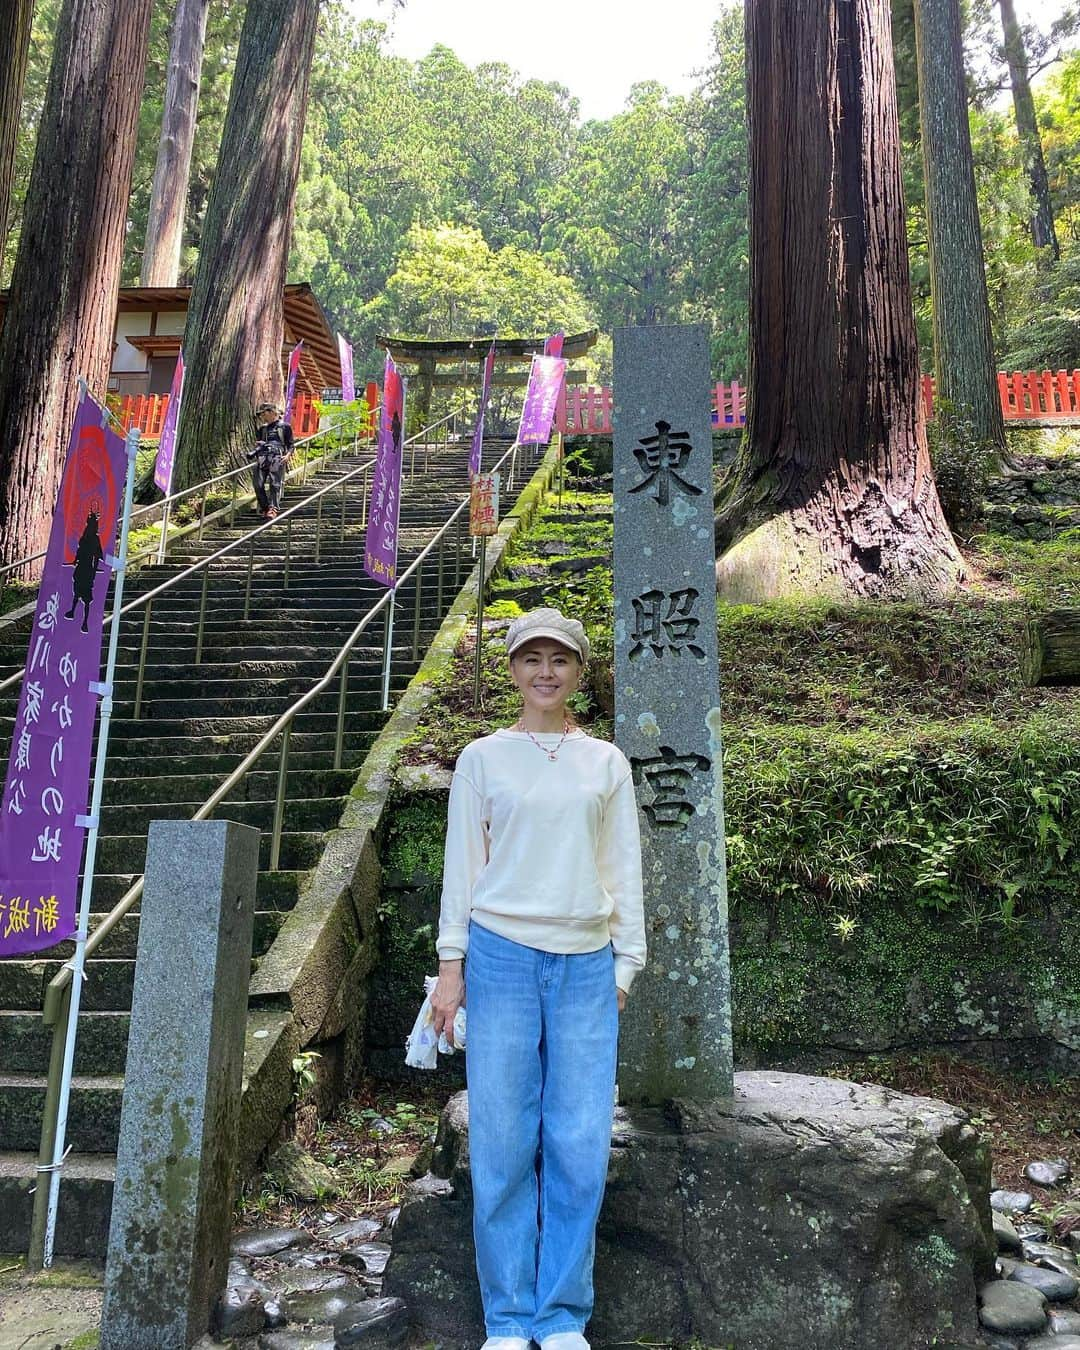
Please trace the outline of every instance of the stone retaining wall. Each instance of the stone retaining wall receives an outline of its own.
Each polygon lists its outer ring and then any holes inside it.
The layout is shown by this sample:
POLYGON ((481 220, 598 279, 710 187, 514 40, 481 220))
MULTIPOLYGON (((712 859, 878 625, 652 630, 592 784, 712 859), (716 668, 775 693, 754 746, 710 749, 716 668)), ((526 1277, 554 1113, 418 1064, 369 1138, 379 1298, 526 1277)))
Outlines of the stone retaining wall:
MULTIPOLYGON (((778 1065, 812 1070, 871 1053, 936 1050, 1017 1067, 1052 1067, 1063 1073, 1080 1073, 1080 914, 1048 906, 1029 915, 1015 933, 1003 937, 998 929, 975 932, 962 915, 940 914, 912 906, 901 914, 889 906, 862 905, 858 937, 847 943, 803 910, 765 914, 741 899, 732 912, 731 947, 736 1062, 741 1068, 778 1065)), ((382 953, 373 974, 367 1033, 367 1064, 382 1077, 406 1077, 402 1044, 415 1016, 417 981, 437 968, 432 936, 437 919, 441 859, 434 858, 444 830, 449 779, 447 770, 402 769, 393 810, 409 813, 410 856, 429 860, 404 871, 400 851, 384 850, 382 861, 382 953)), ((462 1079, 460 1060, 440 1061, 439 1073, 452 1082, 462 1079)))
POLYGON ((986 495, 986 527, 996 532, 1036 540, 1050 540, 1064 529, 1080 525, 1080 455, 1036 456, 1015 456, 1013 466, 992 480, 986 495))

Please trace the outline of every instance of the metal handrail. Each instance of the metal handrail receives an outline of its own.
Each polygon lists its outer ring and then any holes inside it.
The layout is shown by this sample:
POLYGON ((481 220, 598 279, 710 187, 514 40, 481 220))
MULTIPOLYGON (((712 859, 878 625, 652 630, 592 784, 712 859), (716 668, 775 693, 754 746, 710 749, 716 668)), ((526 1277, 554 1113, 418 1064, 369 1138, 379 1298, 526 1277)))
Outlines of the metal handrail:
MULTIPOLYGON (((110 613, 104 620, 104 626, 110 625, 117 616, 122 617, 143 605, 148 605, 164 592, 244 545, 251 546, 258 535, 284 522, 287 527, 287 542, 291 543, 291 518, 304 507, 342 486, 360 473, 368 474, 374 462, 373 458, 305 498, 273 519, 263 522, 207 557, 199 560, 151 590, 146 592, 124 605, 118 613, 110 613)), ((5 678, 0 684, 0 694, 20 681, 25 674, 25 667, 5 678)), ((203 618, 205 617, 205 593, 202 604, 203 618)), ((249 562, 253 562, 253 552, 249 562)))
MULTIPOLYGON (((132 524, 136 517, 159 510, 217 484, 251 471, 251 464, 244 464, 153 502, 133 509, 132 524)), ((7 573, 41 559, 48 553, 46 549, 39 552, 0 566, 0 584, 7 573)), ((317 431, 309 436, 294 442, 294 450, 338 429, 344 424, 339 421, 317 431)), ((129 561, 137 561, 155 551, 155 546, 145 552, 136 555, 129 561)), ((299 464, 288 476, 300 471, 299 464)))
MULTIPOLYGON (((192 820, 206 820, 228 794, 249 772, 280 733, 284 732, 271 841, 270 870, 277 870, 284 809, 284 785, 287 773, 289 732, 296 716, 330 684, 336 674, 341 674, 335 746, 334 769, 340 768, 343 749, 343 732, 348 663, 353 647, 374 618, 389 602, 392 592, 388 589, 360 621, 317 683, 281 714, 237 766, 193 815, 192 820)), ((142 894, 145 877, 140 877, 87 938, 86 957, 93 955, 116 925, 128 914, 142 894)), ((418 578, 416 611, 418 615, 423 562, 438 544, 442 561, 442 540, 469 505, 467 496, 398 579, 395 591, 415 572, 418 578)), ((72 979, 72 971, 65 965, 47 986, 43 1014, 46 1025, 55 1025, 63 992, 72 979)), ((510 458, 514 470, 519 447, 515 444, 510 447, 489 472, 495 472, 510 458)), ((389 653, 384 651, 384 660, 389 660, 389 653)))

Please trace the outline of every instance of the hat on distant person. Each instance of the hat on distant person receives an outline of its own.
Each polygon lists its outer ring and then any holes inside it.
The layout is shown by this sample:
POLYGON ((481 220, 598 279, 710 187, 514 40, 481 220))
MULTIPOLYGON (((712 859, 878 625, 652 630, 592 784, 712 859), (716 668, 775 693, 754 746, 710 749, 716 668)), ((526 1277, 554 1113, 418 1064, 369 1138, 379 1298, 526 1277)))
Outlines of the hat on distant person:
POLYGON ((256 411, 260 414, 266 411, 270 411, 276 413, 280 412, 280 406, 271 402, 262 402, 256 411))
POLYGON ((583 663, 588 659, 590 647, 583 625, 578 620, 566 617, 556 608, 539 608, 516 618, 509 626, 506 638, 506 646, 509 657, 528 641, 540 638, 549 638, 574 651, 583 663))

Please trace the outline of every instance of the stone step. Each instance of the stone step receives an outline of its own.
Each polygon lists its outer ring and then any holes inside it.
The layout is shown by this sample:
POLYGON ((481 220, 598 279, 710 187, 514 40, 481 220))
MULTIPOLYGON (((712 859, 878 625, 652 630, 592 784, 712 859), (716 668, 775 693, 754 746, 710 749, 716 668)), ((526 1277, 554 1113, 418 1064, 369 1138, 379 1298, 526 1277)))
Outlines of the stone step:
MULTIPOLYGON (((222 779, 258 741, 258 732, 236 732, 235 737, 161 737, 150 735, 144 738, 111 738, 108 771, 109 779, 124 779, 154 771, 153 759, 160 756, 165 760, 165 767, 172 768, 179 774, 213 774, 222 779), (199 746, 210 747, 200 754, 199 746), (214 751, 215 744, 223 747, 214 751)), ((299 769, 332 769, 333 739, 317 733, 293 733, 290 745, 290 764, 299 769)), ((377 731, 345 731, 343 750, 346 763, 355 762, 365 754, 377 737, 377 731)), ((350 723, 358 715, 351 714, 350 723)), ((157 725, 149 723, 151 730, 157 725)))
MULTIPOLYGON (((104 837, 99 840, 97 862, 103 872, 142 872, 145 866, 146 838, 144 834, 104 837)), ((303 870, 315 866, 320 855, 325 832, 321 831, 292 831, 282 834, 280 866, 285 870, 303 870)), ((260 846, 260 869, 267 869, 269 864, 270 838, 264 834, 260 846)), ((22 1004, 4 1006, 28 1006, 22 1004)))
MULTIPOLYGON (((157 694, 144 698, 143 715, 146 720, 155 722, 185 719, 193 722, 243 718, 251 724, 262 722, 264 730, 293 704, 300 695, 266 695, 257 709, 251 701, 238 697, 199 698, 157 694)), ((312 698, 304 712, 296 715, 297 728, 301 729, 299 719, 305 715, 309 718, 321 715, 327 722, 326 730, 332 731, 336 724, 338 694, 332 685, 312 698)), ((357 713, 377 710, 381 688, 377 675, 367 677, 367 688, 349 693, 346 700, 347 721, 357 713)), ((412 675, 394 673, 391 680, 391 700, 397 699, 406 687, 412 675)))
MULTIPOLYGON (((107 1244, 115 1159, 107 1154, 72 1154, 66 1160, 61 1181, 55 1251, 60 1257, 103 1257, 107 1244)), ((32 1152, 0 1151, 0 1251, 25 1252, 28 1248, 33 1200, 32 1190, 38 1182, 36 1141, 32 1152)))
MULTIPOLYGON (((80 1013, 75 1059, 75 1073, 82 1075, 110 1075, 123 1074, 131 1014, 126 1011, 98 1011, 80 1013)), ((0 1011, 0 1063, 9 1074, 45 1074, 49 1062, 53 1031, 45 1025, 40 1012, 0 1011)))
MULTIPOLYGON (((145 802, 203 802, 217 788, 225 775, 220 773, 194 775, 178 772, 157 776, 150 776, 151 763, 144 761, 145 775, 138 777, 118 778, 110 764, 105 804, 116 807, 145 802)), ((290 768, 286 776, 286 797, 289 802, 301 799, 341 798, 347 794, 356 778, 355 772, 343 769, 295 770, 290 768)), ((232 791, 226 801, 273 801, 277 790, 277 771, 251 770, 232 791)))
MULTIPOLYGON (((293 908, 307 873, 303 871, 290 871, 283 870, 275 872, 265 871, 259 874, 256 895, 256 910, 263 912, 276 911, 286 913, 293 908)), ((92 896, 92 913, 108 913, 118 902, 138 878, 138 874, 132 873, 107 874, 99 872, 95 875, 92 896)))
MULTIPOLYGON (((137 910, 124 916, 111 931, 98 951, 102 958, 135 960, 139 927, 139 914, 137 910)), ((254 916, 252 955, 257 958, 265 954, 287 917, 287 911, 276 910, 266 911, 257 910, 254 916)), ((68 961, 74 954, 74 940, 67 940, 40 954, 68 961)), ((108 911, 91 913, 90 930, 92 932, 107 917, 108 911)), ((0 1055, 0 1064, 5 1063, 0 1055)))
MULTIPOLYGON (((142 718, 138 721, 121 715, 112 722, 109 748, 123 754, 129 753, 156 753, 160 743, 171 741, 176 745, 181 741, 206 746, 207 752, 242 745, 241 755, 247 752, 269 728, 276 718, 270 713, 259 716, 193 716, 142 718)), ((333 713, 301 711, 294 717, 292 741, 307 750, 332 747, 337 722, 335 709, 333 713)), ((378 707, 350 709, 346 723, 346 734, 373 734, 382 729, 390 714, 378 707)), ((7 741, 11 739, 13 720, 8 718, 6 729, 7 741)))
MULTIPOLYGON (((80 1153, 115 1153, 119 1130, 123 1078, 117 1075, 73 1076, 66 1134, 67 1142, 80 1153)), ((0 1074, 0 1139, 4 1139, 6 1149, 17 1151, 35 1151, 39 1144, 46 1083, 45 1075, 6 1073, 0 1074)))
MULTIPOLYGON (((62 967, 63 961, 56 960, 12 958, 0 963, 0 1009, 21 1012, 32 1012, 43 1007, 46 988, 62 967)), ((134 961, 126 959, 95 958, 87 964, 81 1004, 88 1011, 130 1011, 134 961)), ((0 1129, 0 1140, 7 1138, 0 1129)))
MULTIPOLYGON (((102 806, 100 815, 102 835, 101 844, 122 833, 129 835, 146 831, 152 821, 168 819, 191 819, 203 804, 203 799, 186 802, 146 802, 102 806)), ((285 827, 291 831, 317 831, 322 833, 336 825, 341 813, 341 798, 300 799, 286 801, 284 815, 285 827)), ((222 804, 215 814, 217 819, 228 819, 266 831, 272 827, 275 805, 272 799, 257 801, 236 801, 222 804)))
MULTIPOLYGON (((254 676, 243 679, 219 679, 194 669, 183 679, 161 681, 147 677, 143 687, 143 705, 150 716, 164 704, 173 704, 179 700, 204 703, 210 701, 227 711, 240 708, 253 714, 271 707, 281 712, 309 692, 325 673, 325 666, 318 675, 254 676)), ((349 706, 358 707, 382 694, 382 672, 376 667, 350 668, 346 687, 349 706)), ((114 681, 114 701, 122 706, 126 703, 133 709, 135 681, 119 678, 114 681)), ((315 698, 337 700, 340 687, 340 672, 328 688, 315 698)), ((398 687, 407 682, 407 677, 393 673, 392 678, 398 687)))
MULTIPOLYGON (((331 653, 308 648, 304 654, 293 653, 283 644, 272 649, 272 657, 264 647, 261 655, 246 657, 216 649, 209 653, 205 652, 197 667, 190 660, 170 661, 161 659, 151 650, 148 654, 146 677, 160 683, 175 680, 207 679, 220 680, 231 679, 235 686, 249 679, 276 679, 300 676, 308 680, 309 686, 323 676, 331 663, 331 653)), ((382 644, 377 647, 357 647, 350 663, 350 671, 363 669, 367 665, 376 666, 381 670, 382 644)), ((138 662, 134 659, 117 663, 117 676, 120 681, 133 682, 137 676, 138 662)))

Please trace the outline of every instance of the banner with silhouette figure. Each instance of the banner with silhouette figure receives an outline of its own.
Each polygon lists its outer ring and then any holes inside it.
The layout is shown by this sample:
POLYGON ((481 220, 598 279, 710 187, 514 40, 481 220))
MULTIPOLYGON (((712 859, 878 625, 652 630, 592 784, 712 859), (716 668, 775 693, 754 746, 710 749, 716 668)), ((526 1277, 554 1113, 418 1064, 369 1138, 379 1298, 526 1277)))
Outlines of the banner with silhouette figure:
POLYGON ((546 340, 544 346, 544 356, 562 357, 565 334, 563 330, 560 329, 546 340))
POLYGON ((125 441, 107 427, 107 413, 86 393, 77 412, 59 492, 29 642, 0 812, 0 958, 51 947, 75 932, 79 876, 86 833, 90 765, 100 680, 104 613, 126 473, 125 441))
POLYGON ((396 583, 404 418, 406 382, 388 354, 385 365, 382 403, 375 468, 373 473, 366 536, 364 569, 367 575, 381 584, 393 588, 396 583))

